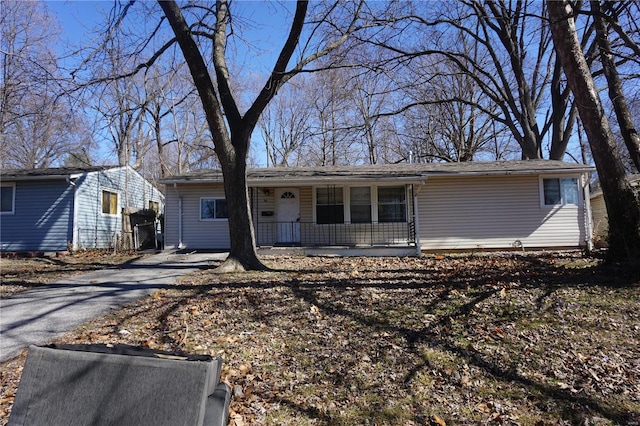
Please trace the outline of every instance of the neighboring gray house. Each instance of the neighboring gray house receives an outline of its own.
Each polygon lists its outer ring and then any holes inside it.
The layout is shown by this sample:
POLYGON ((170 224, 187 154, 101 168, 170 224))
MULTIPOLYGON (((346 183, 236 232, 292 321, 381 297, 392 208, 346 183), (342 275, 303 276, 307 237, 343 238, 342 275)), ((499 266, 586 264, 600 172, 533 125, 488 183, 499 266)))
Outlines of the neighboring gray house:
POLYGON ((102 248, 113 247, 118 238, 132 238, 123 234, 131 231, 126 220, 123 227, 123 215, 143 209, 153 209, 161 213, 164 203, 164 195, 130 166, 104 166, 80 168, 57 168, 0 170, 0 251, 61 251, 70 248, 102 248))
MULTIPOLYGON (((496 249, 573 248, 590 246, 589 175, 593 167, 556 161, 528 161, 406 164, 302 168, 271 168, 249 169, 247 175, 257 246, 262 247, 300 247, 305 254, 340 250, 347 255, 375 249, 378 254, 419 254, 423 251, 496 249)), ((226 203, 220 170, 201 170, 161 180, 166 185, 165 248, 227 250, 230 246, 226 203)))
MULTIPOLYGON (((598 181, 591 185, 591 198, 593 229, 593 237, 596 244, 600 246, 606 245, 606 241, 608 234, 608 216, 602 190, 598 181)), ((640 203, 640 174, 636 174, 627 176, 627 179, 634 192, 639 203, 640 203)))

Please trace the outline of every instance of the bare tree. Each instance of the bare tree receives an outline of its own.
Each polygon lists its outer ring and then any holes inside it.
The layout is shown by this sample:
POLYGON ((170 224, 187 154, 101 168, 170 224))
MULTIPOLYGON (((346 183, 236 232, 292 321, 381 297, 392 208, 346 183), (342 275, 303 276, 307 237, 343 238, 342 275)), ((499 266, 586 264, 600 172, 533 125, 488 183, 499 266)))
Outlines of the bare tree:
POLYGON ((600 4, 600 0, 595 0, 590 2, 595 23, 596 37, 599 49, 603 72, 606 78, 608 85, 609 97, 613 105, 620 129, 622 137, 637 171, 640 171, 640 136, 634 123, 625 95, 620 77, 614 60, 612 48, 609 38, 609 29, 600 4))
POLYGON ((510 130, 512 137, 520 146, 523 158, 535 159, 544 158, 543 148, 545 141, 550 141, 549 158, 561 159, 572 131, 573 115, 567 114, 569 92, 562 89, 559 72, 554 73, 554 55, 547 25, 544 19, 544 4, 530 0, 497 1, 465 0, 458 2, 426 2, 406 3, 408 9, 402 13, 394 11, 388 31, 364 40, 387 49, 394 54, 384 60, 387 66, 404 67, 412 71, 418 64, 417 58, 431 56, 434 62, 446 61, 453 65, 449 75, 464 74, 474 81, 482 96, 465 99, 450 95, 444 98, 421 99, 403 106, 404 111, 419 104, 448 103, 465 103, 474 107, 477 113, 489 116, 484 121, 491 120, 510 130), (555 96, 551 99, 549 88, 553 82, 556 86, 555 96))
MULTIPOLYGON (((212 25, 189 25, 175 1, 159 1, 160 5, 175 35, 176 40, 182 51, 201 99, 214 142, 217 155, 221 165, 229 213, 229 229, 232 237, 229 256, 219 269, 225 271, 266 268, 257 256, 246 181, 246 170, 251 136, 260 116, 281 86, 310 63, 343 43, 356 28, 357 18, 362 4, 358 4, 351 18, 346 19, 347 25, 331 40, 325 42, 323 47, 307 56, 300 59, 290 68, 288 67, 302 36, 308 5, 306 1, 297 1, 290 31, 266 82, 244 114, 240 111, 239 104, 233 91, 226 54, 232 15, 227 0, 218 0, 214 9, 203 8, 206 17, 214 17, 212 25), (194 36, 203 37, 212 42, 213 80, 194 36)), ((309 34, 313 34, 317 27, 312 27, 309 34)))
POLYGON ((105 60, 93 69, 98 72, 92 78, 102 83, 92 87, 93 97, 98 100, 93 105, 102 124, 102 128, 109 137, 113 149, 117 155, 118 165, 131 165, 138 168, 146 150, 142 146, 148 144, 148 131, 145 130, 144 117, 149 98, 145 88, 147 79, 145 75, 139 74, 122 78, 110 78, 117 75, 124 69, 130 68, 132 59, 126 56, 121 46, 122 40, 118 37, 112 37, 105 46, 105 60))
POLYGON ((310 86, 306 97, 313 111, 311 117, 312 129, 309 143, 305 147, 305 157, 307 165, 324 166, 351 164, 358 150, 354 131, 355 125, 352 106, 351 91, 349 87, 349 77, 343 69, 331 69, 314 76, 314 85, 310 86))
POLYGON ((55 166, 63 162, 70 152, 80 152, 80 146, 91 148, 91 139, 83 132, 80 119, 76 116, 71 100, 65 93, 68 88, 58 73, 58 61, 54 49, 58 35, 58 24, 54 17, 48 14, 46 6, 40 2, 4 1, 0 7, 0 52, 2 64, 0 79, 0 165, 4 167, 27 168, 55 166))
POLYGON ((619 157, 613 135, 578 39, 570 2, 566 0, 561 1, 547 0, 549 16, 554 45, 560 59, 569 85, 576 99, 581 119, 585 129, 602 188, 609 219, 609 230, 608 239, 609 247, 608 256, 613 259, 637 260, 640 255, 640 207, 625 177, 625 172, 619 157))
POLYGON ((496 123, 491 116, 499 113, 497 105, 487 99, 473 78, 466 74, 457 72, 457 65, 447 60, 439 61, 432 57, 418 58, 418 63, 424 66, 415 66, 416 70, 409 76, 421 76, 411 84, 406 84, 404 100, 416 105, 408 109, 404 115, 408 123, 407 138, 417 161, 431 161, 462 162, 482 159, 482 154, 486 153, 493 160, 501 154, 489 154, 504 127, 496 123), (435 101, 428 104, 423 103, 422 99, 430 99, 435 101))
POLYGON ((304 162, 302 152, 306 143, 308 143, 311 136, 311 122, 312 110, 309 104, 305 102, 309 88, 313 87, 313 77, 301 75, 281 89, 279 94, 269 105, 260 118, 259 125, 264 140, 267 160, 267 166, 297 166, 304 162))

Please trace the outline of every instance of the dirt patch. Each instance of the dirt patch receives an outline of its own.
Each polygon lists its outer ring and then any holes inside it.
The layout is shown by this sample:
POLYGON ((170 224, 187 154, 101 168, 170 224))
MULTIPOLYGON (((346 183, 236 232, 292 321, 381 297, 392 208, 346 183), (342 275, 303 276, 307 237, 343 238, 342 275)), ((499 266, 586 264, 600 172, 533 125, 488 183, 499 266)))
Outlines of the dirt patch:
MULTIPOLYGON (((230 425, 363 425, 472 424, 495 423, 526 425, 611 424, 640 424, 640 276, 638 270, 608 265, 575 253, 545 254, 540 253, 400 258, 263 257, 271 272, 220 275, 204 270, 185 277, 172 289, 165 289, 85 325, 61 338, 57 343, 124 343, 166 350, 210 354, 224 357, 223 377, 234 391, 230 419, 230 425)), ((0 415, 8 416, 25 355, 1 364, 0 415)))

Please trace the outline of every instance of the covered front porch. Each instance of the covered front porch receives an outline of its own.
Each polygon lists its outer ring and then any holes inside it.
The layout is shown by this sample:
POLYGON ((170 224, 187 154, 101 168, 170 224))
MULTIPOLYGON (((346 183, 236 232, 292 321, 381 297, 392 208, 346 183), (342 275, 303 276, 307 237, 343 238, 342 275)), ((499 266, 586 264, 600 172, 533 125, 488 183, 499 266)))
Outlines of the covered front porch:
POLYGON ((319 185, 296 187, 254 187, 250 189, 256 244, 262 252, 269 250, 281 253, 286 249, 295 253, 312 254, 338 254, 343 255, 373 253, 400 255, 419 255, 419 239, 417 235, 413 185, 365 185, 358 186, 344 185, 319 185))

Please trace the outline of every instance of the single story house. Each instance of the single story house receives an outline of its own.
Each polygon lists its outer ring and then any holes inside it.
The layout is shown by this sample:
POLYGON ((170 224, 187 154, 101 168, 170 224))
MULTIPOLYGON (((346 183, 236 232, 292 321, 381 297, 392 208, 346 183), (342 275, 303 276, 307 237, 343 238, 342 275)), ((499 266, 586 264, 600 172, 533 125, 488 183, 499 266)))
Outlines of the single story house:
POLYGON ((164 195, 130 166, 105 166, 103 167, 20 169, 5 169, 0 171, 0 250, 12 252, 29 251, 40 251, 49 252, 83 248, 112 248, 118 239, 133 239, 127 218, 129 213, 149 209, 161 212, 164 206, 164 195))
MULTIPOLYGON (((529 161, 405 164, 288 168, 257 168, 248 170, 247 176, 257 247, 300 247, 307 255, 331 248, 342 248, 353 254, 359 253, 358 249, 378 249, 377 254, 418 255, 423 251, 495 249, 574 248, 590 246, 589 176, 593 167, 556 161, 529 161)), ((160 180, 166 186, 165 249, 229 249, 230 241, 227 219, 228 215, 221 170, 200 170, 160 180)))
MULTIPOLYGON (((608 234, 608 217, 603 194, 598 180, 591 185, 590 194, 590 203, 592 208, 593 234, 594 243, 598 245, 606 245, 606 241, 608 234)), ((627 176, 627 179, 633 190, 639 203, 640 203, 640 174, 636 174, 627 176)))

